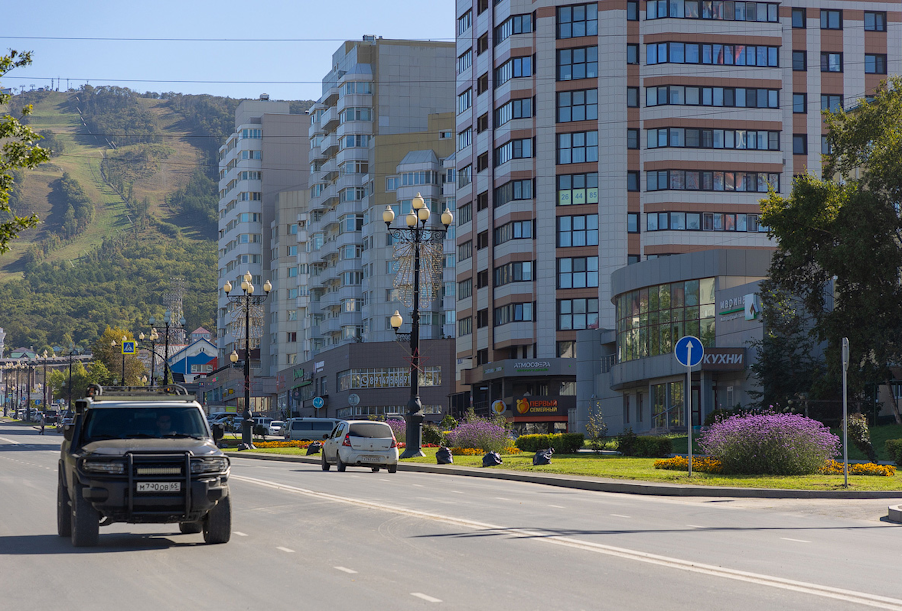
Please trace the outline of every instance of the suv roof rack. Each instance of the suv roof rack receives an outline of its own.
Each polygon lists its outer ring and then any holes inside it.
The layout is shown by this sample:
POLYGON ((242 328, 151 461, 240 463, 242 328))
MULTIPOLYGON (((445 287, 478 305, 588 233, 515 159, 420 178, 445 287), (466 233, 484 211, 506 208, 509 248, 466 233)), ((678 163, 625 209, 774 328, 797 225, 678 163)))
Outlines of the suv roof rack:
POLYGON ((110 386, 104 387, 98 384, 90 384, 87 389, 87 396, 96 400, 101 397, 113 397, 120 398, 126 396, 135 397, 133 396, 156 397, 170 395, 190 396, 187 390, 184 386, 173 384, 161 386, 110 386))

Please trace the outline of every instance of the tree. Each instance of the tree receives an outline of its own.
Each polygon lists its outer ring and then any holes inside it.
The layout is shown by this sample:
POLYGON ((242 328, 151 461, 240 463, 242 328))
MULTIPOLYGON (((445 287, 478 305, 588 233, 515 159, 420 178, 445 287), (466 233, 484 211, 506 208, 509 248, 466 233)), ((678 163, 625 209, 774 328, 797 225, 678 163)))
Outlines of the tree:
POLYGON ((605 447, 608 428, 599 405, 590 409, 586 429, 589 436, 590 447, 597 453, 605 447))
MULTIPOLYGON (((894 77, 880 87, 874 100, 847 112, 825 113, 830 132, 828 138, 831 154, 824 156, 824 180, 811 175, 796 178, 788 199, 773 193, 763 202, 762 223, 770 228, 768 234, 779 242, 771 264, 770 277, 778 288, 798 297, 812 319, 816 340, 829 342, 826 353, 827 375, 834 385, 841 376, 841 339, 850 338, 849 389, 860 397, 871 382, 891 380, 890 364, 902 362, 902 218, 899 205, 902 197, 902 79, 894 77)), ((902 422, 897 406, 891 406, 898 424, 902 422)))
MULTIPOLYGON (((0 255, 10 250, 9 243, 17 237, 20 232, 37 225, 40 221, 35 214, 24 218, 13 214, 9 205, 9 195, 13 185, 13 171, 18 168, 32 169, 49 160, 50 156, 49 150, 43 149, 34 143, 42 137, 11 115, 5 115, 0 120, 0 141, 5 142, 0 149, 0 220, 9 214, 11 218, 0 221, 0 255)), ((20 53, 11 49, 8 55, 0 56, 0 78, 14 68, 31 65, 31 52, 20 53)), ((12 96, 8 94, 0 94, 0 104, 8 104, 12 96)), ((32 108, 29 104, 22 111, 23 116, 30 114, 32 108)))
POLYGON ((824 362, 816 356, 817 346, 812 334, 811 324, 800 304, 784 291, 775 286, 773 280, 767 279, 760 284, 764 333, 762 339, 750 342, 750 347, 757 352, 757 358, 751 368, 762 390, 748 392, 757 402, 756 408, 764 410, 773 409, 798 413, 805 410, 805 397, 814 398, 820 391, 812 392, 822 380, 824 372, 824 362))
POLYGON ((122 370, 124 360, 125 366, 125 386, 138 386, 140 377, 145 373, 145 368, 135 355, 126 355, 123 359, 122 348, 123 336, 128 341, 135 341, 131 333, 118 327, 108 327, 92 346, 92 352, 95 363, 103 366, 94 370, 98 379, 97 383, 106 384, 123 385, 122 370), (100 379, 106 380, 101 383, 100 379))

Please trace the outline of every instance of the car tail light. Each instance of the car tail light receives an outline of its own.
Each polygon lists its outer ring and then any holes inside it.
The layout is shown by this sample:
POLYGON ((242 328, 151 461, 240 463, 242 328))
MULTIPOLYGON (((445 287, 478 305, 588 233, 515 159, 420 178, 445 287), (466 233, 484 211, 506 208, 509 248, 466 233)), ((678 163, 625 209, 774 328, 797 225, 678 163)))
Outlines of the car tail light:
POLYGON ((343 441, 342 446, 351 447, 350 437, 349 434, 346 434, 343 441))
POLYGON ((392 442, 390 448, 396 448, 397 446, 397 444, 395 436, 393 432, 392 433, 392 442))

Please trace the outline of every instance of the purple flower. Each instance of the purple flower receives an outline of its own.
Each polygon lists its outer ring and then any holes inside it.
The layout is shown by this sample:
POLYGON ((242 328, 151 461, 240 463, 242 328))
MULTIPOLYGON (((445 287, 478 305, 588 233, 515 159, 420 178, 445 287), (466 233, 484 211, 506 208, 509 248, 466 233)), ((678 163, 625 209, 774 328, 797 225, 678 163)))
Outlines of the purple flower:
POLYGON ((740 415, 718 421, 704 432, 699 440, 700 448, 722 462, 724 473, 795 475, 814 473, 839 452, 839 438, 831 433, 822 423, 794 414, 766 413, 762 414, 740 415))

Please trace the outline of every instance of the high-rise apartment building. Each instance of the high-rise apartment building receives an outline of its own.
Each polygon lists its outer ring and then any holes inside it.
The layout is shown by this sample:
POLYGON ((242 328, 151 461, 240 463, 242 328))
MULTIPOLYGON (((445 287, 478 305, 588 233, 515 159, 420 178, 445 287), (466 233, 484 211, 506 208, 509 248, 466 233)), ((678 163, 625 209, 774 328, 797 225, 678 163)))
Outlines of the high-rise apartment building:
MULTIPOLYGON (((409 391, 409 360, 388 321, 396 309, 410 322, 410 311, 400 300, 394 282, 398 269, 393 242, 381 217, 387 205, 392 207, 400 225, 418 193, 425 199, 436 225, 445 207, 455 210, 454 188, 445 181, 454 175, 454 43, 391 40, 365 35, 362 40, 344 42, 333 56, 331 69, 323 79, 323 95, 310 110, 310 186, 302 239, 306 249, 297 275, 306 274, 302 308, 298 306, 298 366, 280 365, 279 379, 286 382, 279 401, 287 403, 292 414, 347 417, 404 413, 409 391)), ((420 326, 424 352, 428 357, 421 377, 424 411, 438 417, 454 384, 453 346, 455 296, 443 291, 421 307, 420 326)), ((454 289, 454 227, 445 241, 442 285, 454 289)))
MULTIPOLYGON (((715 308, 685 307, 666 316, 681 316, 678 330, 657 319, 646 335, 627 332, 639 324, 616 310, 611 275, 629 264, 706 249, 767 250, 773 247, 759 221, 760 201, 770 188, 787 195, 794 175, 820 171, 825 129, 820 110, 850 105, 872 93, 883 78, 902 71, 899 3, 860 1, 737 2, 714 0, 628 0, 570 3, 559 0, 457 0, 457 326, 458 391, 473 393, 462 401, 511 416, 515 422, 562 429, 575 405, 576 335, 580 329, 615 329, 618 354, 651 356, 669 353, 672 332, 714 333, 715 308)), ((656 287, 669 272, 655 267, 656 287)))
MULTIPOLYGON (((264 94, 260 99, 242 101, 236 110, 235 131, 219 150, 219 246, 217 341, 219 363, 228 363, 228 356, 234 350, 244 359, 245 337, 244 309, 227 299, 220 288, 229 280, 233 286, 233 295, 241 294, 241 276, 250 271, 256 294, 262 294, 265 281, 272 281, 273 290, 268 302, 252 310, 250 361, 256 383, 251 394, 258 397, 269 393, 264 380, 272 378, 279 364, 279 340, 284 339, 278 332, 272 333, 270 313, 273 303, 278 310, 285 307, 290 284, 296 287, 296 281, 288 275, 292 267, 297 267, 297 254, 293 266, 288 264, 288 256, 276 248, 287 240, 283 235, 292 231, 291 224, 297 225, 298 217, 283 211, 276 221, 277 197, 280 192, 306 189, 309 170, 307 158, 309 149, 308 134, 310 117, 305 114, 290 114, 289 102, 270 101, 264 94), (284 269, 273 268, 273 258, 277 264, 285 263, 284 269)), ((254 409, 268 409, 268 405, 257 402, 254 409)), ((228 399, 217 395, 216 400, 228 399)))

